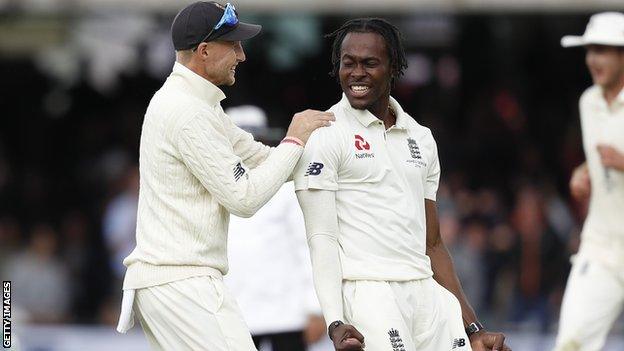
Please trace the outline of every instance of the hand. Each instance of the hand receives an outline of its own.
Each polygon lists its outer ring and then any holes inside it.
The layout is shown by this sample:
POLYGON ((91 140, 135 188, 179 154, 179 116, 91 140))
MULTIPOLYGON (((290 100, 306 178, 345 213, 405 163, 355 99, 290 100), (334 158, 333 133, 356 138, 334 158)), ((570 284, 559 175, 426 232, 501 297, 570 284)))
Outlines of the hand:
POLYGON ((325 334, 326 329, 325 326, 325 321, 323 317, 316 315, 310 315, 307 323, 304 330, 304 337, 306 344, 313 344, 319 341, 325 334))
POLYGON ((323 112, 315 110, 306 110, 302 112, 296 113, 293 117, 287 132, 286 136, 298 138, 305 144, 312 132, 318 128, 331 125, 331 121, 336 121, 332 112, 323 112))
POLYGON ((331 337, 336 351, 348 351, 346 350, 362 351, 364 347, 364 338, 360 332, 356 328, 351 325, 347 324, 341 324, 332 331, 331 337))
POLYGON ((505 336, 503 333, 499 333, 489 332, 483 330, 478 332, 471 335, 470 340, 471 346, 473 351, 511 351, 511 348, 504 344, 505 336))
POLYGON ((598 144, 597 149, 600 155, 603 166, 616 169, 620 171, 624 171, 624 154, 620 152, 612 146, 605 144, 598 144))
POLYGON ((579 201, 584 200, 588 198, 591 192, 591 184, 588 170, 586 164, 583 164, 575 169, 573 173, 569 184, 571 193, 574 198, 579 201))

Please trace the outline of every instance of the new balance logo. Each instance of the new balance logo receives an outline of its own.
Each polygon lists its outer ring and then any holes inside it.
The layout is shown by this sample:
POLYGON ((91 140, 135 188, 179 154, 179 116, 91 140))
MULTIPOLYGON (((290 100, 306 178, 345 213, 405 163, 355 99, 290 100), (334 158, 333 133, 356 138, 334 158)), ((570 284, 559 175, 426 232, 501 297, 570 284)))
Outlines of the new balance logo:
POLYGON ((466 342, 464 338, 455 338, 452 345, 452 349, 456 349, 457 348, 466 346, 466 342))
POLYGON ((399 333, 396 329, 392 328, 388 332, 390 343, 393 351, 405 351, 405 347, 403 342, 399 334, 399 333))
POLYGON ((315 162, 311 162, 313 163, 310 163, 308 168, 305 174, 305 176, 315 176, 320 174, 323 167, 324 167, 323 163, 315 162))
POLYGON ((414 159, 421 159, 421 155, 418 144, 417 143, 414 139, 410 138, 408 138, 407 141, 411 156, 414 159))
POLYGON ((366 141, 365 141, 363 137, 359 135, 355 135, 355 145, 356 149, 361 151, 364 150, 369 150, 370 148, 370 144, 366 141))
POLYGON ((246 173, 244 172, 246 172, 241 163, 240 162, 234 167, 233 172, 233 174, 236 182, 237 181, 246 173))

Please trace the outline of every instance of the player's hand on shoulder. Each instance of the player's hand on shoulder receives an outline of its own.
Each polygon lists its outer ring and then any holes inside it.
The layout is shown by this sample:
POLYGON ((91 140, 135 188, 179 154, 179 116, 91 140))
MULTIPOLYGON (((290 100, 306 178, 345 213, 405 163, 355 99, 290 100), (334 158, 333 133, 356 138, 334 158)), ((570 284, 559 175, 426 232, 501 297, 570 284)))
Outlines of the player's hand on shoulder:
POLYGON ((336 351, 347 351, 352 350, 359 351, 363 350, 365 346, 364 342, 364 338, 362 334, 353 326, 348 324, 341 324, 332 330, 330 337, 332 340, 336 351))
POLYGON ((286 135, 288 137, 293 137, 299 139, 305 144, 313 131, 318 128, 331 125, 331 122, 336 120, 332 112, 326 112, 309 109, 295 114, 292 119, 286 135))
POLYGON ((505 339, 505 335, 503 333, 495 332, 490 332, 483 330, 473 334, 469 337, 471 345, 472 351, 511 351, 511 348, 504 343, 505 339))
POLYGON ((588 198, 591 192, 591 185, 589 173, 586 164, 583 164, 575 169, 570 180, 570 190, 573 197, 579 201, 584 200, 588 198))

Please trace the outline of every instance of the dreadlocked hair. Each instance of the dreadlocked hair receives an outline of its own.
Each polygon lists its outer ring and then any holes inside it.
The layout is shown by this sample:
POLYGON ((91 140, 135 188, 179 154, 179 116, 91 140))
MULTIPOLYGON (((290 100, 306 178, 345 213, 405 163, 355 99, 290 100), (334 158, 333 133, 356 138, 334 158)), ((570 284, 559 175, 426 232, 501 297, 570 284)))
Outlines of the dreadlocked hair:
POLYGON ((376 33, 382 36, 385 42, 388 56, 390 61, 392 76, 392 84, 398 78, 403 75, 407 66, 407 62, 400 32, 396 27, 384 19, 378 18, 356 18, 348 21, 335 31, 325 36, 327 38, 333 38, 332 51, 331 57, 332 69, 329 74, 333 77, 337 77, 340 66, 341 45, 347 34, 352 32, 363 33, 376 33))

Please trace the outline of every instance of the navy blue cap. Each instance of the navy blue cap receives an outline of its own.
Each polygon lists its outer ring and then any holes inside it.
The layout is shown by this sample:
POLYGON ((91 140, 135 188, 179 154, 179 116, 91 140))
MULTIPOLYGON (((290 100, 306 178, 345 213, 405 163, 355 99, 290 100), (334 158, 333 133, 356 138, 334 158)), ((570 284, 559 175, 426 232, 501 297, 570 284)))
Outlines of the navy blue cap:
POLYGON ((257 35, 260 31, 262 27, 258 25, 240 22, 231 27, 226 26, 222 26, 211 34, 209 38, 206 37, 220 21, 226 7, 216 2, 210 2, 200 1, 189 5, 181 10, 176 16, 173 22, 171 30, 172 34, 172 39, 175 50, 187 50, 195 47, 203 41, 217 40, 230 41, 239 41, 249 39, 257 35))

